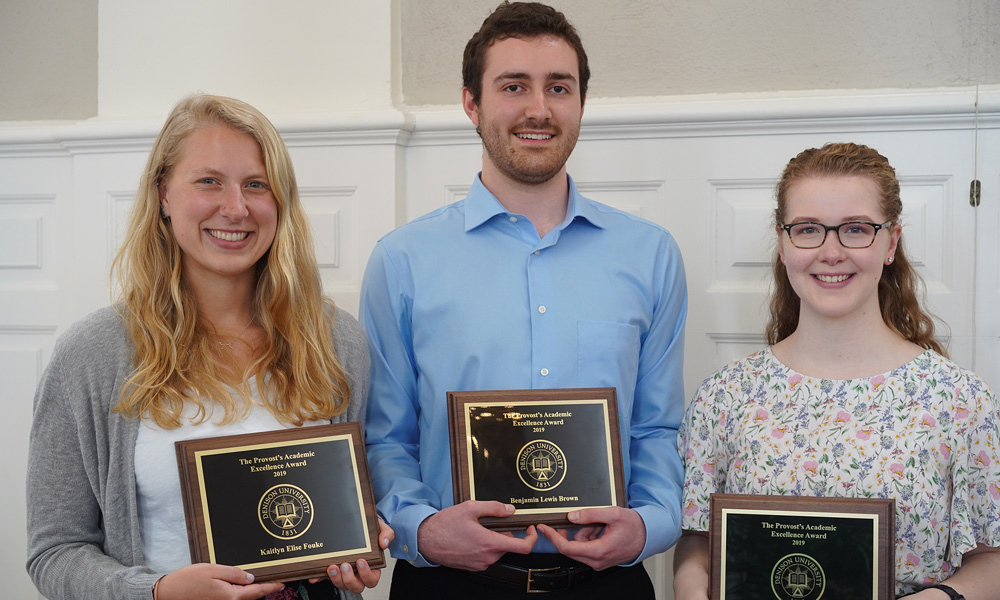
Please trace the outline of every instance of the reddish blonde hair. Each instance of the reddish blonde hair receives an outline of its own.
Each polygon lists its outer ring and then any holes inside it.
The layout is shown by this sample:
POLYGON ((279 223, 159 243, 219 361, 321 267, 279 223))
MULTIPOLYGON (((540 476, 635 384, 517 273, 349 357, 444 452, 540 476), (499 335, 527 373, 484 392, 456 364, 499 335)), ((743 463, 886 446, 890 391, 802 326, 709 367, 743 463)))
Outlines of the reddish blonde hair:
MULTIPOLYGON (((776 187, 777 206, 774 215, 776 228, 785 223, 788 190, 796 182, 813 176, 858 176, 870 178, 879 189, 881 210, 893 225, 898 225, 902 208, 899 183, 895 171, 886 158, 870 147, 852 143, 833 143, 801 152, 787 164, 776 187)), ((884 266, 878 289, 879 304, 882 317, 888 327, 909 341, 946 356, 945 350, 934 337, 934 322, 932 317, 921 308, 917 291, 923 287, 922 279, 908 260, 900 237, 892 264, 884 266)), ((786 338, 797 329, 801 302, 790 284, 785 267, 776 251, 772 267, 774 288, 770 301, 770 318, 765 331, 768 344, 774 344, 786 338)))

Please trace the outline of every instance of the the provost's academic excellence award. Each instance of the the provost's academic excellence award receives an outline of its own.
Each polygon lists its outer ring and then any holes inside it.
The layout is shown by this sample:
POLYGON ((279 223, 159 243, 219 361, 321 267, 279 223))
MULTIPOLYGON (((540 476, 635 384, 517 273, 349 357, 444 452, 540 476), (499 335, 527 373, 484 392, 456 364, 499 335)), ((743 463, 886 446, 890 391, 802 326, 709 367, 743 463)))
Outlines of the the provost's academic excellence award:
POLYGON ((515 515, 505 518, 482 518, 481 522, 492 529, 513 529, 539 523, 568 527, 567 512, 582 508, 626 505, 623 478, 615 388, 449 392, 448 397, 455 503, 471 500, 493 500, 515 505, 515 515))
POLYGON ((290 580, 324 575, 326 566, 365 559, 373 568, 384 566, 385 560, 377 541, 378 529, 360 423, 345 423, 176 442, 176 446, 192 561, 234 565, 253 573, 257 581, 290 580))
POLYGON ((713 494, 711 500, 710 553, 711 557, 710 596, 713 600, 863 600, 891 600, 894 596, 894 499, 873 499, 713 494))

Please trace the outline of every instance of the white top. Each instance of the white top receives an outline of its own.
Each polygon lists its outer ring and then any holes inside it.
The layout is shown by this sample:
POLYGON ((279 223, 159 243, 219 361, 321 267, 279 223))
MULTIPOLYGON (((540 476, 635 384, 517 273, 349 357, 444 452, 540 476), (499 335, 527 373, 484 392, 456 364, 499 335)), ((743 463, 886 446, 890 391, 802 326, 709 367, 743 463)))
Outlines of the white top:
MULTIPOLYGON (((221 426, 210 421, 196 426, 191 423, 195 413, 195 406, 187 404, 182 413, 182 427, 165 431, 150 420, 143 420, 138 433, 135 451, 135 466, 140 526, 142 532, 145 563, 158 572, 172 572, 191 563, 191 559, 183 506, 179 472, 174 442, 192 439, 268 431, 290 427, 276 419, 260 402, 255 378, 251 383, 253 406, 249 415, 245 420, 221 426)), ((328 421, 315 421, 306 425, 325 425, 328 421)))

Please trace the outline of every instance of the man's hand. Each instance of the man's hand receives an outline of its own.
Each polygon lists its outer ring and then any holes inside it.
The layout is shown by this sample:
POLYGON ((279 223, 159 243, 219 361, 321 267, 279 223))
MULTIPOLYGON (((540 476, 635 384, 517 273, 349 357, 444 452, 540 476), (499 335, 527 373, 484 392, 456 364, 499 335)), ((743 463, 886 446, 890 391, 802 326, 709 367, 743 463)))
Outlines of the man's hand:
POLYGON ((484 527, 477 521, 481 517, 507 517, 514 513, 514 507, 495 501, 468 501, 443 509, 424 520, 418 528, 418 545, 420 554, 428 560, 445 566, 472 571, 482 571, 495 562, 505 553, 529 554, 538 538, 535 526, 528 526, 524 539, 515 537, 509 532, 495 532, 484 527))
POLYGON ((161 578, 155 585, 154 600, 252 600, 280 590, 284 585, 278 582, 266 583, 253 583, 253 577, 238 567, 205 563, 196 563, 182 568, 161 578))
POLYGON ((636 511, 619 507, 606 507, 573 511, 568 514, 569 521, 581 527, 570 541, 565 530, 558 530, 545 525, 538 525, 538 530, 549 539, 560 553, 585 564, 597 570, 602 570, 612 566, 631 563, 637 558, 645 546, 646 534, 644 522, 636 511))

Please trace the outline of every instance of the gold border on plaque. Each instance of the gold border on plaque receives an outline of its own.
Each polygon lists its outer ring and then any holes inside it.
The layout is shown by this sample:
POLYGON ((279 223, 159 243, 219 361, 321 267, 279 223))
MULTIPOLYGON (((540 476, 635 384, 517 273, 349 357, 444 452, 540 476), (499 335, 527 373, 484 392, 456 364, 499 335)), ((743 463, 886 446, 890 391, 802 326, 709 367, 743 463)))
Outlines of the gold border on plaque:
MULTIPOLYGON (((485 517, 479 520, 486 526, 495 529, 517 529, 532 524, 543 523, 556 527, 570 527, 567 515, 571 510, 615 505, 624 507, 626 503, 621 452, 616 393, 615 388, 566 388, 558 389, 504 390, 448 392, 448 401, 451 441, 454 495, 455 504, 477 499, 474 483, 472 424, 471 411, 477 408, 506 407, 541 405, 556 407, 578 405, 599 406, 604 427, 603 444, 607 458, 608 504, 582 504, 570 507, 534 508, 517 508, 511 517, 485 517)), ((555 443, 545 440, 557 448, 555 443)))
MULTIPOLYGON (((216 563, 214 536, 208 504, 208 499, 204 479, 202 457, 273 448, 288 448, 330 442, 347 441, 351 457, 352 468, 357 471, 358 465, 352 437, 349 433, 307 439, 297 442, 277 442, 254 444, 217 449, 196 451, 194 452, 205 531, 208 546, 209 562, 216 563)), ((364 546, 334 552, 287 559, 280 559, 251 563, 237 564, 239 568, 248 569, 268 565, 281 565, 368 552, 372 550, 370 540, 371 538, 367 519, 362 519, 364 538, 368 542, 364 546)), ((359 514, 365 515, 365 511, 360 481, 356 476, 354 479, 358 501, 359 514)), ((291 537, 282 539, 295 539, 291 537)))
MULTIPOLYGON (((722 525, 720 550, 721 556, 720 565, 720 581, 725 582, 727 565, 726 556, 728 515, 737 514, 787 516, 791 515, 805 517, 836 518, 859 520, 870 520, 872 531, 872 551, 874 558, 872 577, 873 600, 877 600, 879 587, 878 575, 881 566, 880 561, 881 557, 878 550, 879 532, 879 514, 795 511, 755 510, 728 508, 722 508, 722 525)), ((725 585, 720 585, 720 600, 725 600, 726 596, 725 585)))
MULTIPOLYGON (((872 548, 872 600, 892 600, 895 596, 895 503, 894 499, 868 498, 792 496, 726 494, 710 494, 711 522, 709 534, 710 561, 710 599, 715 600, 726 600, 728 517, 733 515, 796 517, 866 521, 871 522, 872 548)), ((803 553, 815 561, 804 546, 801 551, 790 549, 788 555, 803 553)))
MULTIPOLYGON (((593 399, 584 398, 579 400, 549 401, 540 402, 535 400, 511 401, 467 402, 462 405, 465 424, 465 444, 467 451, 467 457, 466 466, 469 479, 473 478, 473 441, 470 431, 471 419, 470 408, 477 407, 511 406, 544 404, 553 406, 564 405, 598 404, 603 408, 604 422, 608 425, 604 438, 608 460, 608 481, 613 482, 615 477, 614 470, 615 465, 610 432, 610 423, 608 407, 608 400, 599 398, 593 399)), ((541 514, 567 512, 565 508, 540 508, 536 509, 516 509, 514 514, 541 514)), ((612 506, 618 503, 617 491, 613 485, 610 490, 612 506)), ((470 487, 469 499, 476 500, 476 492, 474 487, 470 487)), ((582 505, 573 509, 591 508, 598 507, 598 505, 582 505)))
MULTIPOLYGON (((211 520, 203 461, 210 456, 232 454, 238 458, 240 453, 274 449, 289 452, 299 447, 331 443, 346 443, 346 449, 336 449, 350 457, 351 476, 344 474, 346 490, 351 490, 358 502, 357 511, 350 510, 360 521, 360 527, 351 526, 352 535, 363 536, 363 546, 323 552, 322 548, 316 549, 321 553, 240 563, 236 565, 252 572, 257 581, 285 581, 325 575, 327 567, 339 556, 352 564, 363 557, 373 569, 386 566, 384 554, 377 540, 378 526, 361 425, 358 421, 179 441, 175 443, 186 521, 191 549, 192 562, 217 562, 217 536, 211 520)), ((288 482, 289 487, 298 487, 297 482, 288 482)), ((278 538, 276 543, 293 538, 278 538)), ((265 529, 266 534, 275 535, 265 529)))

